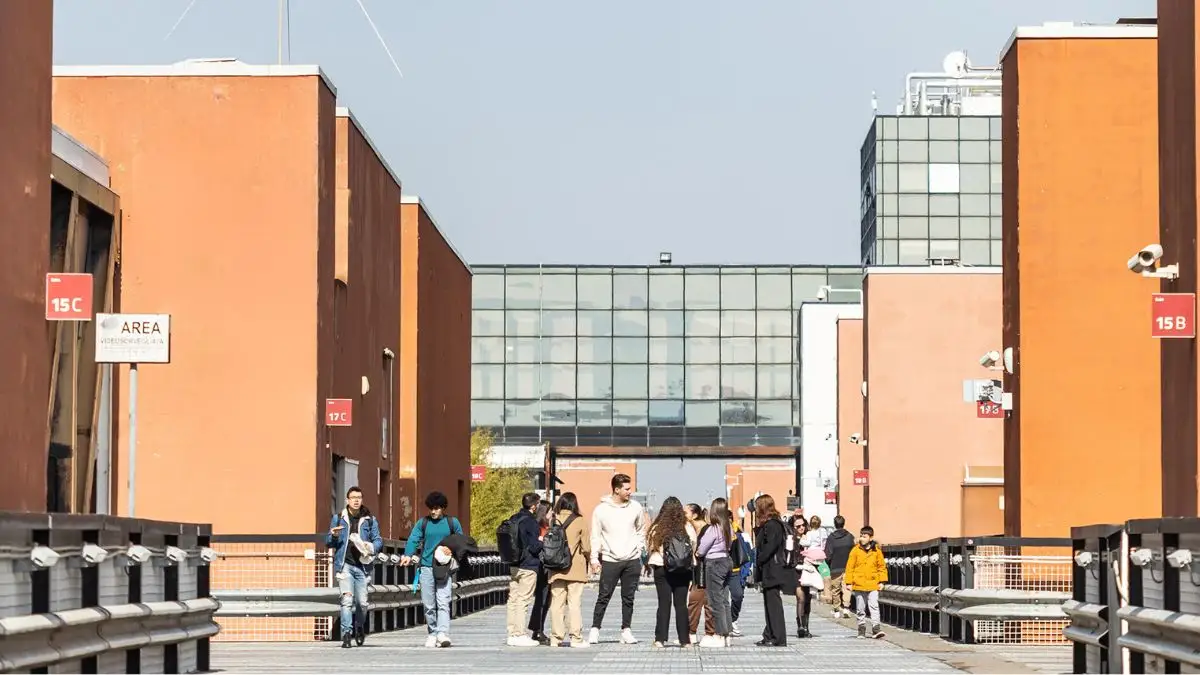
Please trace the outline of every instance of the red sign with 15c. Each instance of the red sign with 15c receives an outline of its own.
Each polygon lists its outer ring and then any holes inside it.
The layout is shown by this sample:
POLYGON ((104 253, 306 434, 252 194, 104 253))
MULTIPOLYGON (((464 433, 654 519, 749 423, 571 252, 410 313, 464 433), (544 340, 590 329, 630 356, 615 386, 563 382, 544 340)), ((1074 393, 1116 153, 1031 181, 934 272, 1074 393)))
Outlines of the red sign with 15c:
POLYGON ((51 273, 46 275, 45 292, 46 299, 45 318, 49 321, 91 321, 93 314, 93 275, 88 273, 51 273))

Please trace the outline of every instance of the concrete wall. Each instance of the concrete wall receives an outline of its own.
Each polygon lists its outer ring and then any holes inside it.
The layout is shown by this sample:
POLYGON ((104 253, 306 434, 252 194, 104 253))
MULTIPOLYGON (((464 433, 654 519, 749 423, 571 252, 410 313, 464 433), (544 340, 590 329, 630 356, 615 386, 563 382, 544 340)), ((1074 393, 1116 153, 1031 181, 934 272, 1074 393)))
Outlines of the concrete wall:
MULTIPOLYGON (((54 84, 55 123, 111 161, 113 188, 121 194, 124 211, 121 292, 124 311, 172 313, 172 363, 140 368, 137 487, 139 517, 212 523, 221 532, 309 532, 328 523, 330 493, 319 468, 329 457, 322 421, 323 400, 333 389, 333 317, 335 153, 334 91, 313 67, 290 67, 278 76, 231 76, 214 63, 205 66, 107 70, 100 68, 57 69, 54 84)), ((125 515, 128 429, 122 424, 117 437, 118 513, 125 515)), ((128 410, 128 369, 121 367, 118 419, 124 420, 128 410)))
MULTIPOLYGON (((396 462, 397 436, 394 426, 400 371, 395 361, 384 357, 384 348, 399 352, 400 272, 400 182, 371 143, 363 128, 346 108, 336 110, 336 185, 335 342, 334 387, 328 396, 354 399, 353 427, 327 428, 332 453, 359 461, 359 481, 369 507, 379 515, 384 537, 403 536, 394 513, 399 496, 414 494, 412 484, 398 484, 391 466, 396 462), (369 390, 363 395, 363 377, 369 390)), ((328 485, 330 462, 320 463, 318 486, 328 485)), ((340 508, 344 494, 337 494, 332 501, 340 508)))
MULTIPOLYGON (((1197 141, 1197 107, 1198 77, 1196 39, 1200 19, 1194 3, 1159 0, 1157 49, 1158 77, 1159 182, 1160 210, 1159 241, 1164 248, 1164 261, 1181 263, 1179 280, 1161 283, 1162 292, 1197 292, 1197 267, 1200 263, 1200 252, 1196 244, 1199 210, 1197 200, 1197 155, 1200 151, 1197 141)), ((1164 516, 1194 516, 1200 513, 1197 496, 1198 410, 1197 354, 1194 340, 1163 340, 1161 347, 1162 512, 1164 516)))
POLYGON ((999 268, 913 267, 869 267, 865 281, 864 338, 867 389, 865 438, 870 478, 868 517, 880 540, 889 543, 920 541, 939 536, 958 536, 961 527, 962 489, 966 466, 1000 466, 1002 459, 1002 420, 977 418, 975 405, 963 401, 963 380, 994 375, 978 365, 981 354, 999 347, 1001 335, 1001 277, 999 268))
POLYGON ((1158 341, 1151 337, 1151 295, 1160 283, 1132 275, 1123 264, 1136 252, 1159 238, 1157 100, 1155 27, 1019 28, 1003 59, 1004 189, 1004 346, 1015 348, 1015 373, 1006 378, 1006 388, 1013 393, 1015 410, 1005 424, 1005 528, 1008 535, 1067 536, 1072 525, 1156 516, 1161 513, 1161 402, 1158 341), (1063 485, 1070 480, 1076 497, 1068 499, 1063 485))
POLYGON ((862 383, 864 379, 863 364, 863 319, 840 318, 837 322, 837 427, 835 433, 838 446, 838 512, 846 518, 847 526, 852 529, 864 525, 864 488, 853 485, 853 470, 864 468, 863 446, 851 443, 848 438, 853 434, 864 432, 862 383))
POLYGON ((53 0, 6 0, 0 3, 0 40, 5 56, 0 62, 0 86, 11 96, 0 108, 0 221, 3 225, 4 243, 0 250, 0 358, 0 411, 0 438, 4 443, 5 470, 0 473, 0 510, 41 511, 46 508, 47 474, 47 404, 50 388, 51 357, 44 317, 45 275, 49 270, 49 248, 51 209, 51 75, 53 0))
POLYGON ((837 513, 837 504, 825 504, 825 492, 838 490, 838 455, 839 451, 838 424, 838 321, 842 318, 862 318, 862 304, 803 303, 800 308, 800 336, 801 426, 801 502, 807 516, 817 515, 830 524, 837 513))
POLYGON ((416 497, 401 506, 409 528, 423 510, 424 495, 438 489, 449 497, 451 511, 461 518, 464 528, 469 528, 470 490, 470 332, 471 272, 416 196, 404 196, 401 208, 401 285, 400 414, 400 479, 415 481, 416 497))

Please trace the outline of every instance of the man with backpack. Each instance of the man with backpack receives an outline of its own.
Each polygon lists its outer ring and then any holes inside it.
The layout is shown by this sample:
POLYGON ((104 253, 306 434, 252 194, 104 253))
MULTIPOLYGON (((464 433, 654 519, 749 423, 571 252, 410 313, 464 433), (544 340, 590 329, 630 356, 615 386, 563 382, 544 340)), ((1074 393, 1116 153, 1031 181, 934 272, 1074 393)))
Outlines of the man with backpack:
POLYGON ((533 513, 542 499, 537 493, 530 492, 523 495, 521 509, 498 528, 497 541, 502 556, 510 566, 510 581, 507 605, 507 645, 513 647, 532 647, 541 644, 527 633, 526 614, 532 600, 541 563, 540 556, 543 548, 540 533, 540 528, 533 513))
POLYGON ((405 566, 419 564, 416 572, 425 613, 427 632, 426 647, 450 647, 449 637, 453 580, 450 564, 454 557, 447 551, 441 556, 434 556, 443 540, 452 535, 462 535, 463 531, 458 519, 446 516, 445 511, 448 507, 448 498, 440 491, 433 491, 424 499, 428 515, 418 520, 409 536, 401 564, 405 566))

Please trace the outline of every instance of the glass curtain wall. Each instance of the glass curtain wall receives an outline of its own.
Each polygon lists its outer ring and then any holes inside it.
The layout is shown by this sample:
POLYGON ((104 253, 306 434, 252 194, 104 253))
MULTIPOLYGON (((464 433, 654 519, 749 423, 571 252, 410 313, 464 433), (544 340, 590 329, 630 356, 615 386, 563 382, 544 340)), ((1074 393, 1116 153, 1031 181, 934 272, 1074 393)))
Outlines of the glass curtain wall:
POLYGON ((595 446, 794 445, 798 423, 797 322, 800 302, 815 300, 821 287, 861 288, 861 271, 856 267, 507 267, 475 267, 473 285, 472 425, 492 428, 505 442, 595 446))
POLYGON ((954 259, 965 265, 1001 265, 1001 194, 1002 190, 1001 117, 991 116, 933 117, 911 116, 877 117, 860 151, 862 170, 862 257, 866 265, 926 265, 930 259, 954 259))

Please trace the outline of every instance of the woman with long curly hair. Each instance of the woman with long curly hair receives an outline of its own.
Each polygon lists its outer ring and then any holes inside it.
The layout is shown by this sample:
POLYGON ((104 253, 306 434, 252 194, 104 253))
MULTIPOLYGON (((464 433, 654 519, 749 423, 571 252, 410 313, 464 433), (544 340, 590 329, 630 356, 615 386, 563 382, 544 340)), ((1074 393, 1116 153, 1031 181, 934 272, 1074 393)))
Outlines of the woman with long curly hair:
MULTIPOLYGON (((672 496, 665 500, 648 532, 647 543, 649 551, 647 565, 651 568, 656 589, 658 604, 653 647, 661 648, 666 645, 671 611, 674 604, 677 637, 681 646, 687 646, 690 642, 687 608, 688 590, 692 580, 693 553, 695 549, 695 536, 688 524, 688 517, 680 500, 672 496), (667 569, 667 556, 665 549, 670 546, 673 551, 680 550, 685 541, 687 545, 687 569, 667 569)), ((678 568, 681 562, 673 560, 678 568)))

